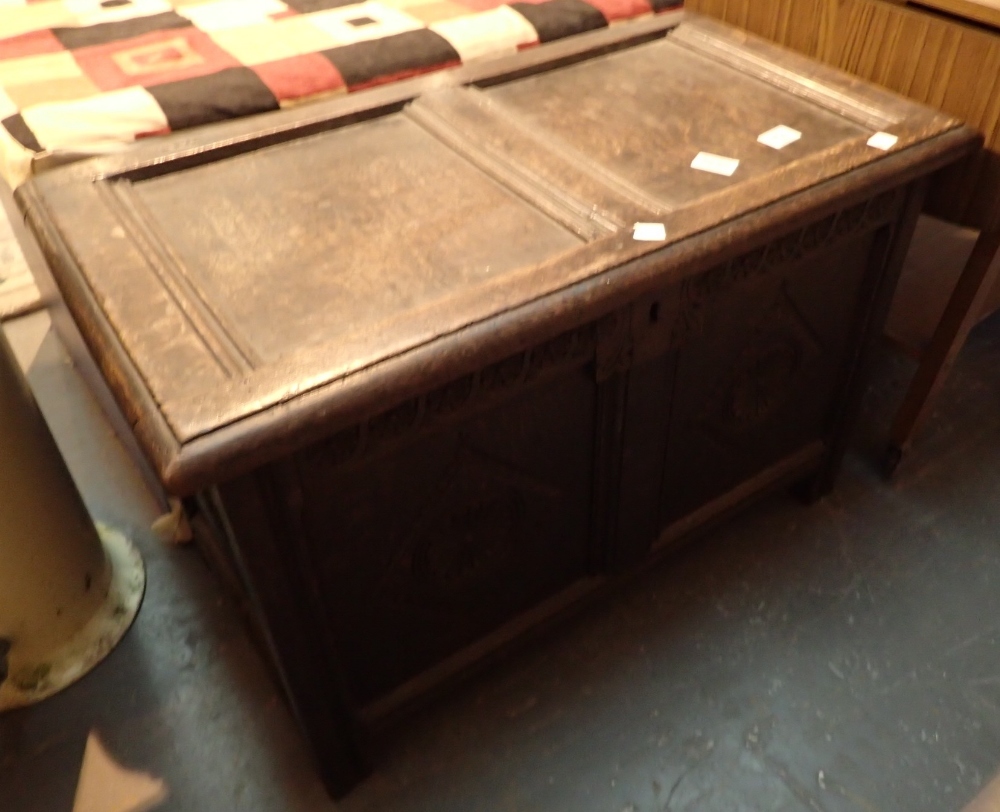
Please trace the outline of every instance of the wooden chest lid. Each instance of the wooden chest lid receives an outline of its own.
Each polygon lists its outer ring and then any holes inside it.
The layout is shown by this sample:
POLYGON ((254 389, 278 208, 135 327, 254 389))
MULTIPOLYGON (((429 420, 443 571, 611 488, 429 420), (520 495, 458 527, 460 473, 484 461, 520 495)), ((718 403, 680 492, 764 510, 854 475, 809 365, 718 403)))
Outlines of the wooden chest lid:
POLYGON ((150 143, 125 154, 49 172, 19 190, 18 197, 45 251, 67 303, 168 490, 188 492, 279 455, 314 438, 605 312, 665 273, 684 273, 807 208, 860 188, 897 184, 972 149, 974 134, 952 119, 705 20, 690 18, 668 36, 607 52, 608 46, 657 29, 655 20, 620 27, 485 68, 464 68, 455 73, 150 143), (779 150, 758 141, 758 136, 780 125, 802 135, 779 150), (635 222, 663 224, 665 241, 633 240, 635 222), (867 143, 880 130, 897 139, 887 151, 867 143), (699 152, 710 171, 691 168, 699 152))

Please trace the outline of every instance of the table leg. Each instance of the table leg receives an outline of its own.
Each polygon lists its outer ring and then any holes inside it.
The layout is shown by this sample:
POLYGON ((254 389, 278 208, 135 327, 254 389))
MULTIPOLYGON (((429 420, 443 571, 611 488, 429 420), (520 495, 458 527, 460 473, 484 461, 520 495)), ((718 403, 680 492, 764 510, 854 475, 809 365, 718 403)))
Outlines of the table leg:
POLYGON ((885 474, 891 477, 911 442, 915 432, 926 417, 932 403, 948 374, 971 329, 977 322, 984 303, 999 275, 1000 265, 992 263, 1000 247, 1000 230, 982 232, 958 281, 930 342, 922 354, 919 366, 892 425, 885 463, 885 474))

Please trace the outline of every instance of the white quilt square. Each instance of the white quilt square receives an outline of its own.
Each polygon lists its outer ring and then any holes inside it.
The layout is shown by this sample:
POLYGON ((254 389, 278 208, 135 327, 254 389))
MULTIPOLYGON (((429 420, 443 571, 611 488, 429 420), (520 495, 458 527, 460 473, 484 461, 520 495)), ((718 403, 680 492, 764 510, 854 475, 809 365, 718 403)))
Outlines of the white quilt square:
POLYGON ((265 23, 213 30, 208 34, 216 44, 228 52, 241 64, 248 66, 271 62, 320 51, 334 47, 339 43, 324 31, 310 24, 306 16, 293 16, 265 23))
POLYGON ((272 15, 279 14, 288 10, 287 5, 279 0, 215 0, 210 2, 182 6, 177 9, 178 13, 192 21, 196 27, 204 31, 213 31, 266 23, 270 21, 272 15))
POLYGON ((367 2, 305 15, 309 23, 325 32, 340 45, 344 45, 381 38, 392 35, 420 29, 425 27, 421 21, 397 9, 375 2, 367 2))
POLYGON ((130 87, 93 96, 75 101, 35 105, 21 111, 25 121, 44 149, 56 149, 105 150, 109 145, 131 142, 139 134, 159 131, 168 128, 168 123, 162 110, 152 95, 141 87, 130 87))
POLYGON ((463 62, 516 53, 519 46, 537 42, 537 32, 524 16, 508 6, 503 5, 488 11, 433 23, 428 27, 447 40, 459 54, 463 62))

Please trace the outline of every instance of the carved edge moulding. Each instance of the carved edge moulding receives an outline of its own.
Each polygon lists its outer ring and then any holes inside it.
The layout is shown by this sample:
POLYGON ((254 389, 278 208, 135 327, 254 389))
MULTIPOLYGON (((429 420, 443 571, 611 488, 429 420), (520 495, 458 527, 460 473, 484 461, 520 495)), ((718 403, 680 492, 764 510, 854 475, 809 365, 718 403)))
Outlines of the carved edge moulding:
MULTIPOLYGON (((510 189, 563 223, 586 241, 580 250, 524 270, 522 277, 535 289, 528 299, 504 304, 504 279, 451 309, 459 315, 425 340, 444 343, 503 314, 502 338, 480 342, 481 355, 499 355, 512 342, 527 345, 538 326, 530 311, 551 294, 576 296, 582 306, 575 311, 580 323, 640 290, 663 262, 675 264, 677 277, 699 271, 694 250, 724 253, 746 233, 761 232, 790 215, 802 219, 811 205, 828 205, 844 182, 838 175, 862 166, 872 183, 899 181, 900 166, 917 168, 930 152, 945 164, 951 151, 964 151, 969 133, 956 128, 939 136, 934 146, 924 142, 929 133, 959 127, 956 121, 929 115, 893 95, 861 94, 843 75, 812 65, 814 75, 777 85, 845 115, 901 121, 896 130, 906 148, 874 163, 863 138, 801 161, 793 170, 753 179, 676 209, 673 202, 652 197, 603 169, 581 171, 582 162, 551 135, 529 136, 498 104, 482 105, 475 89, 452 89, 420 99, 404 113, 462 151, 510 189), (575 186, 595 193, 582 196, 540 175, 513 155, 500 156, 477 144, 477 133, 492 126, 521 133, 522 148, 546 156, 575 186), (639 215, 666 221, 669 241, 662 249, 632 242, 623 227, 639 215), (484 122, 470 129, 462 111, 471 105, 485 112, 484 122), (800 188, 805 174, 820 181, 791 200, 781 199, 782 192, 800 188), (923 112, 914 127, 898 117, 912 109, 923 112), (744 212, 774 201, 779 200, 760 214, 739 216, 744 212), (615 284, 595 287, 604 272, 615 276, 615 284), (720 215, 740 218, 719 227, 720 215), (490 299, 487 310, 474 299, 490 299)), ((22 190, 19 201, 43 239, 50 263, 73 265, 72 254, 41 205, 41 195, 63 198, 79 207, 95 207, 112 230, 119 229, 142 249, 141 256, 203 345, 217 370, 176 402, 155 397, 115 340, 116 328, 104 320, 92 288, 78 280, 79 272, 60 275, 67 300, 78 300, 85 336, 99 360, 107 353, 119 356, 104 369, 169 490, 189 494, 219 475, 219 455, 230 461, 223 467, 231 473, 248 469, 266 457, 309 442, 336 424, 349 425, 366 398, 352 389, 365 378, 402 374, 409 363, 427 363, 419 357, 430 344, 405 348, 368 369, 350 365, 351 340, 330 349, 318 367, 314 357, 284 357, 279 367, 263 364, 230 317, 208 302, 128 187, 151 171, 160 175, 216 159, 222 146, 209 144, 201 151, 174 153, 144 164, 133 157, 112 158, 42 177, 22 190), (284 414, 280 425, 265 410, 281 403, 284 414), (86 175, 95 182, 78 183, 86 175)), ((759 69, 761 81, 770 81, 778 68, 761 44, 744 42, 713 24, 703 21, 674 31, 667 41, 696 49, 727 64, 740 52, 759 69)), ((430 370, 442 382, 456 375, 446 346, 430 370)), ((239 152, 271 143, 273 130, 243 139, 237 146, 239 152)), ((357 119, 335 115, 324 121, 328 129, 357 119)))

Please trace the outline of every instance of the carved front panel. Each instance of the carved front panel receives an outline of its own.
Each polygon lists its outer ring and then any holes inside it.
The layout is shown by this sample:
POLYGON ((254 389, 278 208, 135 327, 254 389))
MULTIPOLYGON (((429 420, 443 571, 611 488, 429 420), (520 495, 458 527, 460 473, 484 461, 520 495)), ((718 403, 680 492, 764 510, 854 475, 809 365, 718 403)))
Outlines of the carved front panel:
POLYGON ((779 460, 828 435, 839 389, 843 386, 849 341, 859 327, 859 291, 871 267, 870 258, 875 230, 865 227, 869 220, 863 205, 816 225, 828 233, 826 252, 803 251, 803 245, 814 237, 811 227, 686 284, 678 326, 679 338, 662 497, 661 526, 665 526, 779 460))
MULTIPOLYGON (((350 444, 323 444, 298 456, 305 499, 303 517, 327 618, 347 663, 352 691, 363 703, 376 698, 586 574, 590 563, 590 521, 596 388, 590 366, 578 366, 553 374, 544 373, 545 364, 525 356, 519 366, 513 360, 477 375, 476 391, 521 380, 518 390, 482 409, 467 401, 453 420, 442 422, 429 414, 431 395, 387 413, 411 420, 392 444, 377 419, 364 426, 368 446, 360 451, 350 444)), ((573 335, 568 346, 549 346, 551 353, 573 354, 573 335)))

